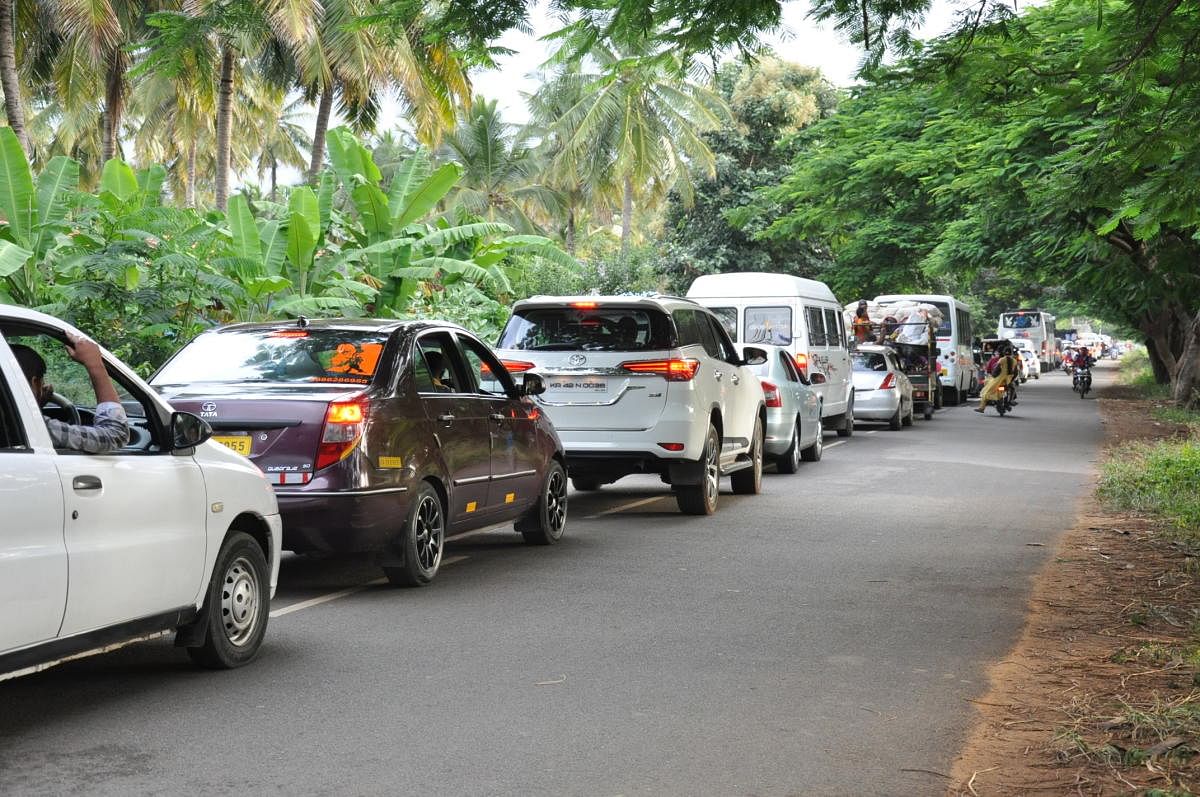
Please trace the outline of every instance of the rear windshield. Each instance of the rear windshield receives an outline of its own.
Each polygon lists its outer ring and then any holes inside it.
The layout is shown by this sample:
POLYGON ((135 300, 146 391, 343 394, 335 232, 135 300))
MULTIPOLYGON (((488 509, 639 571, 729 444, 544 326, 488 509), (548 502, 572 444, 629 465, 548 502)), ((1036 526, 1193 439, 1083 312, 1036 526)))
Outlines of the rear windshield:
POLYGON ((210 333, 201 335, 181 350, 154 378, 154 384, 225 383, 255 382, 368 384, 374 375, 388 337, 387 333, 355 330, 309 330, 287 329, 210 333))
POLYGON ((565 306, 531 308, 520 311, 511 317, 504 330, 497 348, 510 350, 553 351, 581 350, 590 351, 635 351, 671 349, 675 338, 673 324, 665 313, 647 308, 609 307, 583 308, 565 306))
POLYGON ((860 352, 852 353, 852 360, 853 370, 857 371, 874 372, 883 372, 888 370, 887 361, 884 355, 878 353, 860 352))

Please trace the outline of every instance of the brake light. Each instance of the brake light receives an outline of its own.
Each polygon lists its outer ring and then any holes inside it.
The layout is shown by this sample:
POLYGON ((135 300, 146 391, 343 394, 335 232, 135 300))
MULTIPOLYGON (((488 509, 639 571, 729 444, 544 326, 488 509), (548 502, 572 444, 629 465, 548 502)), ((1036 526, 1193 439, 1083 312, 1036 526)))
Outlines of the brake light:
POLYGON ((807 376, 808 360, 808 355, 805 353, 799 352, 795 354, 794 359, 796 367, 807 376))
POLYGON ((764 380, 761 382, 765 400, 766 407, 778 408, 782 407, 782 401, 781 394, 777 386, 773 383, 764 380))
POLYGON ((366 419, 368 406, 366 396, 359 395, 347 400, 333 401, 328 406, 318 449, 314 470, 320 470, 343 460, 351 454, 361 439, 366 419))
POLYGON ((510 373, 520 373, 531 370, 537 366, 533 363, 524 361, 505 360, 501 360, 501 362, 510 373))
POLYGON ((274 338, 305 338, 309 337, 309 332, 304 330, 277 330, 268 334, 267 337, 274 338))
POLYGON ((664 449, 671 452, 681 452, 686 448, 684 443, 661 442, 657 444, 664 449))
POLYGON ((894 389, 896 381, 894 372, 888 372, 878 389, 883 390, 894 389))
POLYGON ((667 381, 680 382, 690 381, 696 376, 700 363, 698 359, 670 359, 666 360, 632 361, 623 363, 619 366, 621 369, 635 373, 660 375, 667 381))
POLYGON ((595 309, 599 306, 597 302, 589 301, 571 302, 571 307, 582 310, 588 310, 595 309))

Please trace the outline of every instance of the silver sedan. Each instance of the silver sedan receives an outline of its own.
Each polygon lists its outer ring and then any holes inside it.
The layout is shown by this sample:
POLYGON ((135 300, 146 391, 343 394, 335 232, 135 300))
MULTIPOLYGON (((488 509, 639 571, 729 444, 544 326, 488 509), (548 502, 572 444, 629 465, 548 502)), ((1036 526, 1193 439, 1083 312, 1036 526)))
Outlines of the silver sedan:
POLYGON ((812 383, 796 366, 790 353, 784 348, 755 344, 767 352, 767 363, 751 367, 761 380, 766 403, 767 422, 764 452, 777 463, 778 472, 795 473, 801 461, 817 461, 821 458, 823 446, 822 410, 820 396, 810 385, 824 380, 824 375, 814 373, 812 383))
POLYGON ((852 355, 853 379, 855 394, 855 420, 874 420, 887 422, 891 429, 896 430, 913 423, 913 411, 912 384, 901 367, 895 351, 886 346, 860 345, 852 355))

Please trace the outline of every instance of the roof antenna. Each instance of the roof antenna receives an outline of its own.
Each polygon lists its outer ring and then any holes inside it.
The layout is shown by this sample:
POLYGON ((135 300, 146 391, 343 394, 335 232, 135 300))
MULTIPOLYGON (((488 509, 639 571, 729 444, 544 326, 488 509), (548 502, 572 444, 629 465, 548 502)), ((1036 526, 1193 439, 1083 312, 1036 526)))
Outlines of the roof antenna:
POLYGON ((308 320, 305 316, 301 315, 297 317, 297 327, 301 329, 307 328, 310 325, 308 320))

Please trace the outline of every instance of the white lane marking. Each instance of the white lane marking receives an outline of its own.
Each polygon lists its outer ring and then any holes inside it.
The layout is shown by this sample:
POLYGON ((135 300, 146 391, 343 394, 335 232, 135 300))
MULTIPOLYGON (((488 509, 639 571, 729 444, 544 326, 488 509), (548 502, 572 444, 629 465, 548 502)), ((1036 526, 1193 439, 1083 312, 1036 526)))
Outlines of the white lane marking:
MULTIPOLYGON (((388 583, 386 578, 380 578, 359 585, 309 599, 274 610, 269 613, 269 618, 275 618, 333 601, 362 591, 370 587, 381 585, 388 583)), ((439 567, 446 567, 469 558, 465 556, 457 556, 444 559, 439 567)))
POLYGON ((863 433, 869 435, 876 434, 878 430, 870 430, 863 433))
POLYGON ((627 510, 650 504, 657 501, 662 500, 668 496, 655 496, 648 498, 639 500, 590 515, 584 517, 583 519, 595 519, 627 510))
POLYGON ((838 441, 833 443, 827 444, 824 447, 825 450, 845 444, 846 441, 842 440, 843 441, 838 441))

